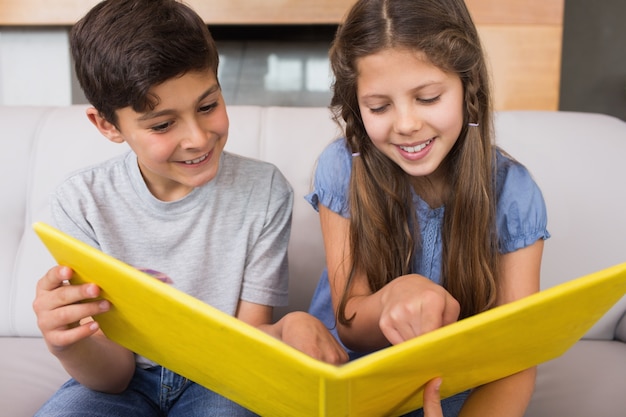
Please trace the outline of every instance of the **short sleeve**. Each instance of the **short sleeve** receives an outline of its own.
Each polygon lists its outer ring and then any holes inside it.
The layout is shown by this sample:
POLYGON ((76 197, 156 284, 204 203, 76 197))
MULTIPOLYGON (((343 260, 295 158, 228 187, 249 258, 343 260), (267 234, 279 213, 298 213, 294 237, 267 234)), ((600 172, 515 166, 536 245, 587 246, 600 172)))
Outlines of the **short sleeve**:
POLYGON ((528 170, 522 165, 499 153, 498 154, 497 190, 497 224, 500 252, 507 253, 529 246, 540 239, 548 239, 550 235, 547 229, 547 211, 544 199, 541 191, 528 170))
POLYGON ((339 139, 328 145, 319 157, 317 166, 314 177, 312 192, 304 197, 318 212, 320 204, 339 214, 344 217, 349 217, 349 213, 348 194, 352 163, 352 157, 350 152, 344 139, 339 139))

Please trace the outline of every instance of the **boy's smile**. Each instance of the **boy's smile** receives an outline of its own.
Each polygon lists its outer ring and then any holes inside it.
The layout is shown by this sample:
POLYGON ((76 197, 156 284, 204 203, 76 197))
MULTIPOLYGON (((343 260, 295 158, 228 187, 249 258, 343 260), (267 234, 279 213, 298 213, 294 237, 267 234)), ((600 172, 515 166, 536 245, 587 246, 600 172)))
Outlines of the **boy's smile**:
POLYGON ((200 158, 189 161, 184 161, 185 164, 189 165, 193 165, 201 163, 207 159, 209 155, 210 154, 206 154, 201 157, 200 158))
POLYGON ((153 87, 150 91, 157 104, 154 108, 144 113, 138 113, 128 106, 117 111, 119 129, 113 128, 107 132, 100 130, 111 140, 117 142, 127 142, 137 156, 140 170, 148 187, 154 196, 163 201, 172 201, 182 198, 195 188, 203 185, 212 180, 218 172, 220 158, 227 140, 229 124, 228 118, 220 87, 212 70, 201 72, 192 72, 173 78, 153 87))

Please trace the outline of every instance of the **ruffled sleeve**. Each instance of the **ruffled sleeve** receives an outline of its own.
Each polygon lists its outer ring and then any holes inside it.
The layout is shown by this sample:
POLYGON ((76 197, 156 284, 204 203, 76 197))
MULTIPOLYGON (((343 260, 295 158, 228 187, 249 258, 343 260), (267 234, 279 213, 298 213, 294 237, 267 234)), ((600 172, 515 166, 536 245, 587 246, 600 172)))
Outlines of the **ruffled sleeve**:
POLYGON ((318 162, 314 177, 312 192, 306 195, 305 198, 318 212, 320 204, 339 214, 344 217, 349 217, 348 193, 352 162, 352 156, 344 139, 340 139, 329 144, 320 156, 318 162))
POLYGON ((544 199, 540 189, 531 176, 528 170, 522 165, 499 153, 498 154, 497 191, 497 224, 500 249, 501 253, 508 253, 529 246, 540 239, 548 239, 550 235, 547 229, 547 211, 544 199))

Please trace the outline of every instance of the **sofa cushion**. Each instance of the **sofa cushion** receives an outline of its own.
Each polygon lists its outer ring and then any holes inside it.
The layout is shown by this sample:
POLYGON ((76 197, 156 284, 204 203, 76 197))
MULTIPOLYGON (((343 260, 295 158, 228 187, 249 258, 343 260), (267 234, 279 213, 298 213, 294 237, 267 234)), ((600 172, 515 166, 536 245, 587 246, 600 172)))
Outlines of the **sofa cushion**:
POLYGON ((536 383, 535 391, 525 417, 556 417, 560 416, 575 417, 617 417, 626 411, 626 396, 624 392, 626 377, 626 343, 615 341, 582 340, 560 357, 539 366, 536 383))
MULTIPOLYGON (((626 223, 623 218, 626 211, 626 199, 623 194, 623 180, 626 176, 626 165, 623 161, 626 150, 626 123, 614 117, 599 114, 567 112, 512 111, 497 113, 495 121, 497 143, 528 168, 542 190, 548 210, 548 229, 553 236, 545 242, 541 273, 541 285, 544 289, 626 261, 626 223)), ((586 334, 585 338, 613 340, 617 322, 626 309, 625 296, 586 334)))
POLYGON ((616 329, 615 336, 616 340, 618 340, 626 343, 626 314, 624 314, 621 319, 616 329))
POLYGON ((0 118, 3 130, 0 139, 3 149, 0 153, 0 189, 2 193, 2 202, 0 206, 0 222, 2 233, 0 241, 0 335, 6 335, 13 334, 15 330, 13 319, 15 309, 19 308, 21 300, 16 300, 16 294, 18 282, 15 278, 15 261, 26 222, 26 213, 27 195, 30 185, 30 173, 33 163, 31 155, 34 138, 39 131, 39 126, 49 109, 43 107, 31 108, 26 111, 19 107, 1 107, 0 112, 0 118))
POLYGON ((57 359, 48 351, 42 338, 26 338, 0 337, 0 369, 2 373, 0 380, 0 414, 4 416, 19 417, 32 416, 39 408, 69 377, 57 359))
MULTIPOLYGON (((54 264, 53 260, 32 230, 31 224, 36 221, 51 222, 48 203, 50 195, 56 186, 70 173, 85 166, 97 163, 127 150, 127 145, 114 144, 106 139, 94 128, 85 115, 86 106, 66 106, 62 107, 35 108, 36 112, 43 112, 42 117, 23 122, 15 119, 6 119, 10 127, 18 129, 20 125, 27 125, 33 129, 33 135, 28 137, 30 144, 26 179, 25 196, 20 199, 24 202, 22 230, 12 272, 13 286, 10 290, 9 296, 13 303, 9 315, 8 329, 2 329, 2 335, 31 336, 40 335, 31 305, 37 280, 54 264)), ((15 174, 8 178, 17 178, 15 174)), ((26 114, 23 108, 21 113, 26 114)))

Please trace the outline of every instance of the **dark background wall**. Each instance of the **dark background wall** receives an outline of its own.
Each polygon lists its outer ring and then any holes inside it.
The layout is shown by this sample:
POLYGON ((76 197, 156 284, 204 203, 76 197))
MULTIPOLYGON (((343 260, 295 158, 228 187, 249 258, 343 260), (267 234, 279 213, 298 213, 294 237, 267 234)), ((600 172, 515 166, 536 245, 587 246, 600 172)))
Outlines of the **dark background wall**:
POLYGON ((565 0, 563 39, 563 56, 561 73, 560 110, 606 113, 626 120, 626 0, 565 0))

